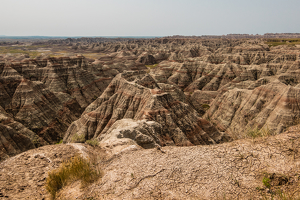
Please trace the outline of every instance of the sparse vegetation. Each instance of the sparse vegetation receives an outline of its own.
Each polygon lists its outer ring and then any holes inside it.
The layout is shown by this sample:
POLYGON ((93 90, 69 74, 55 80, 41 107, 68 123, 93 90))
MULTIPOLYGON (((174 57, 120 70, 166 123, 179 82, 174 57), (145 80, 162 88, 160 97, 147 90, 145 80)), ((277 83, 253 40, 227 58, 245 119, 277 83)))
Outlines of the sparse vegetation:
POLYGON ((63 143, 63 139, 60 140, 60 141, 55 144, 62 144, 63 143))
POLYGON ((82 135, 76 134, 74 134, 71 139, 72 142, 77 143, 81 143, 85 142, 85 135, 81 134, 82 135))
POLYGON ((270 180, 268 177, 264 176, 262 181, 264 185, 266 188, 270 188, 271 187, 270 180))
POLYGON ((281 200, 300 200, 300 199, 299 195, 297 198, 295 194, 296 193, 288 193, 281 191, 283 190, 278 190, 277 189, 276 194, 279 198, 281 200))
POLYGON ((269 45, 269 47, 283 45, 290 45, 288 46, 300 45, 300 39, 296 38, 288 39, 289 38, 285 39, 281 38, 279 39, 275 39, 271 38, 273 39, 269 39, 264 43, 269 45))
POLYGON ((206 111, 211 107, 207 104, 203 104, 201 105, 204 110, 206 111))
POLYGON ((31 57, 29 58, 34 58, 39 55, 40 55, 40 52, 32 50, 30 50, 23 48, 11 46, 7 47, 0 47, 0 53, 3 54, 8 54, 6 53, 15 54, 27 54, 31 57))
POLYGON ((67 161, 62 163, 62 164, 59 168, 52 171, 48 173, 48 177, 46 181, 46 187, 47 191, 51 194, 52 199, 55 199, 56 193, 62 188, 72 181, 81 180, 81 182, 82 186, 95 181, 101 177, 101 172, 98 170, 93 169, 89 161, 79 156, 76 156, 67 161))
POLYGON ((257 187, 256 186, 256 190, 261 191, 261 195, 263 199, 268 199, 273 200, 271 199, 288 200, 298 200, 300 199, 299 195, 299 191, 297 188, 291 189, 279 187, 288 184, 289 180, 289 177, 285 175, 272 173, 273 174, 271 174, 264 172, 264 175, 262 179, 262 182, 265 188, 257 187))
POLYGON ((38 136, 35 136, 32 141, 32 143, 33 143, 35 147, 39 147, 40 145, 40 140, 38 136))
POLYGON ((85 143, 89 145, 95 147, 96 145, 97 147, 99 143, 97 139, 93 139, 91 140, 87 140, 85 143))
POLYGON ((159 64, 155 64, 153 65, 145 65, 146 67, 152 69, 157 67, 158 65, 159 64))
POLYGON ((246 138, 254 138, 252 139, 259 137, 265 137, 273 135, 271 133, 271 132, 268 127, 265 127, 260 129, 256 126, 252 128, 251 128, 246 131, 246 138))

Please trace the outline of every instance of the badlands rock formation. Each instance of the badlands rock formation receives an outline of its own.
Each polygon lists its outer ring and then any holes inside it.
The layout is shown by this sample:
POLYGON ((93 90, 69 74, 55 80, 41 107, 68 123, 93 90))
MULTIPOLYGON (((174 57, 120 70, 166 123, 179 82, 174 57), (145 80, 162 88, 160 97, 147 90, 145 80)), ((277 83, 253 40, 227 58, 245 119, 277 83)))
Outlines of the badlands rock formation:
POLYGON ((161 146, 161 142, 158 136, 162 135, 162 127, 159 123, 152 121, 140 120, 142 121, 136 121, 132 119, 123 119, 115 122, 109 129, 109 130, 100 136, 99 137, 100 143, 99 145, 104 148, 111 148, 112 153, 116 153, 127 148, 136 148, 139 146, 146 149, 157 147, 159 148, 161 146))
MULTIPOLYGON (((49 197, 44 188, 47 172, 58 167, 62 160, 76 154, 91 158, 94 151, 99 155, 106 152, 108 159, 100 159, 95 163, 105 171, 102 180, 81 189, 77 181, 59 191, 58 198, 79 199, 176 199, 191 198, 216 199, 225 197, 231 199, 257 199, 277 195, 276 190, 296 194, 299 183, 299 127, 288 128, 299 123, 300 113, 299 101, 300 89, 300 46, 296 44, 279 45, 262 39, 208 39, 172 37, 151 39, 117 39, 89 38, 56 40, 38 43, 34 45, 48 45, 51 51, 59 49, 74 55, 81 54, 86 56, 70 56, 53 57, 50 53, 40 54, 34 60, 28 55, 0 54, 0 198, 22 199, 33 195, 40 199, 49 197), (253 130, 268 132, 268 138, 246 139, 253 130), (262 181, 267 176, 270 180, 270 186, 266 186, 262 181), (95 143, 97 147, 93 148, 82 143, 88 140, 90 144, 95 143), (50 146, 63 138, 64 144, 50 146)), ((34 47, 23 45, 22 49, 34 47)))
POLYGON ((0 70, 1 86, 0 106, 5 110, 4 115, 21 124, 34 133, 35 137, 30 137, 35 146, 54 143, 64 137, 66 141, 71 141, 76 132, 84 140, 95 138, 101 139, 100 135, 105 134, 116 121, 124 119, 145 120, 154 121, 163 126, 160 144, 180 145, 203 144, 213 143, 222 139, 216 139, 225 132, 235 138, 241 138, 245 136, 245 131, 255 127, 270 129, 273 134, 282 132, 288 127, 296 122, 299 117, 299 111, 297 101, 297 89, 300 82, 299 75, 299 46, 279 46, 271 47, 265 44, 263 39, 242 40, 234 39, 214 39, 210 40, 193 38, 121 39, 104 39, 83 38, 81 39, 51 40, 43 44, 52 45, 75 53, 91 54, 95 58, 85 58, 81 56, 53 58, 43 54, 31 60, 27 54, 15 56, 9 54, 1 55, 0 70), (132 70, 136 71, 147 70, 139 75, 117 75, 125 70, 132 70), (206 139, 201 138, 197 127, 201 127, 205 133, 209 132, 206 139), (209 131, 202 127, 207 122, 198 118, 203 116, 207 121, 211 120, 208 126, 209 131), (218 133, 212 137, 212 132, 218 133), (290 92, 283 93, 284 89, 290 92), (187 115, 187 119, 181 118, 187 115), (156 95, 155 100, 151 98, 156 95))
POLYGON ((298 117, 300 113, 299 106, 299 101, 300 89, 283 83, 279 81, 275 81, 264 85, 260 86, 252 90, 236 88, 228 91, 221 95, 217 96, 213 102, 211 107, 205 115, 205 117, 210 118, 212 122, 216 124, 219 130, 226 131, 238 138, 244 137, 247 130, 255 127, 269 129, 274 135, 283 132, 288 127, 296 123, 297 123, 298 117))
POLYGON ((62 138, 69 125, 79 117, 84 109, 92 102, 100 96, 114 76, 126 69, 144 69, 145 68, 131 65, 122 65, 114 64, 110 65, 98 63, 96 64, 88 64, 84 57, 79 57, 70 58, 66 57, 56 58, 47 57, 42 59, 36 60, 26 59, 20 62, 6 59, 6 61, 0 63, 0 113, 2 117, 1 123, 5 126, 1 132, 4 135, 0 141, 3 147, 1 151, 1 159, 5 155, 12 155, 17 153, 34 147, 32 144, 36 146, 51 144, 58 141, 62 138), (24 131, 17 130, 19 139, 16 138, 17 134, 6 130, 9 125, 12 128, 9 123, 18 123, 12 127, 24 127, 19 129, 24 131), (12 139, 8 139, 9 134, 12 139))
POLYGON ((35 148, 34 144, 38 142, 39 142, 39 137, 33 132, 27 128, 22 124, 14 120, 13 118, 9 117, 9 114, 5 112, 5 111, 1 106, 0 108, 0 131, 1 135, 0 140, 0 158, 6 158, 10 156, 15 155, 24 151, 35 148))
POLYGON ((189 105, 177 100, 181 97, 173 98, 171 94, 164 91, 155 81, 151 76, 144 71, 126 71, 116 76, 107 88, 99 98, 88 106, 79 120, 73 122, 66 133, 64 141, 72 142, 72 138, 78 138, 83 137, 86 139, 98 138, 99 140, 103 139, 103 134, 107 134, 113 125, 121 119, 147 120, 157 122, 162 126, 161 131, 157 132, 155 137, 151 136, 151 140, 156 140, 156 136, 160 140, 159 144, 166 145, 174 145, 185 146, 205 144, 213 144, 231 140, 226 134, 220 132, 211 124, 207 121, 201 118, 197 112, 189 105))

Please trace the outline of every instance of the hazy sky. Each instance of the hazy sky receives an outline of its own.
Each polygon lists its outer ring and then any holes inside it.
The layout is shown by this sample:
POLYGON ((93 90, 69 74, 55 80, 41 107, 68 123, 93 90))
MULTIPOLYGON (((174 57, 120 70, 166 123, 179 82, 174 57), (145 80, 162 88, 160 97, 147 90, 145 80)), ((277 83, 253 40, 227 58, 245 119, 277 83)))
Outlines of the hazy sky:
POLYGON ((219 35, 233 33, 263 34, 266 33, 291 33, 300 32, 300 0, 146 0, 38 0, 0 0, 0 35, 23 36, 31 35, 54 36, 157 36, 180 35, 219 35))

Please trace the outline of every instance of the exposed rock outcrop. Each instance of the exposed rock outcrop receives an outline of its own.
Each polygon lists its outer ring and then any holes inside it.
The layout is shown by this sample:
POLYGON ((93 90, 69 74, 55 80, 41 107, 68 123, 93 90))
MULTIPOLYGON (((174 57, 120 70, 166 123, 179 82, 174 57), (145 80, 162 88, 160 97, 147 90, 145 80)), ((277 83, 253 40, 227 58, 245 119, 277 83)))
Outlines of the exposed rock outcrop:
MULTIPOLYGON (((76 56, 55 58, 46 53, 40 54, 34 59, 30 59, 29 54, 6 54, 0 55, 0 105, 11 119, 20 123, 33 132, 45 143, 53 143, 65 136, 66 130, 73 130, 66 133, 65 141, 70 141, 76 131, 82 140, 97 138, 106 133, 115 122, 122 119, 145 120, 154 121, 162 125, 163 129, 158 137, 162 145, 183 145, 215 143, 220 140, 213 133, 227 132, 237 138, 241 137, 243 129, 247 129, 253 126, 273 126, 272 133, 279 133, 292 124, 286 115, 292 115, 293 121, 300 116, 295 105, 291 107, 285 106, 283 110, 289 114, 284 114, 280 111, 272 112, 273 117, 267 117, 265 110, 261 113, 269 119, 265 121, 256 115, 245 124, 238 120, 241 114, 239 110, 248 95, 257 93, 258 88, 271 87, 276 88, 280 81, 283 85, 279 87, 286 90, 290 84, 291 91, 299 87, 300 81, 300 48, 296 45, 272 46, 271 41, 255 38, 246 40, 230 39, 209 39, 193 37, 167 37, 151 39, 121 39, 89 38, 58 40, 51 40, 44 42, 51 51, 51 44, 58 44, 54 48, 61 48, 76 56), (199 117, 203 116, 217 125, 219 132, 211 124, 199 117), (127 72, 146 70, 147 74, 143 72, 127 72), (227 109, 235 112, 223 113, 227 109), (87 55, 86 59, 79 54, 87 55), (153 65, 147 68, 145 64, 153 65), (225 110, 221 105, 226 104, 225 110), (206 125, 213 128, 204 128, 206 125), (117 75, 125 71, 122 75, 117 75)), ((265 93, 263 107, 273 107, 268 103, 273 103, 265 93)), ((286 99, 295 96, 289 93, 286 99)), ((29 45, 21 48, 29 50, 29 45)), ((249 112, 255 108, 247 108, 249 112)), ((276 89, 275 93, 280 94, 276 89)))
POLYGON ((255 127, 269 129, 273 134, 280 133, 290 126, 296 123, 299 115, 300 115, 299 102, 300 89, 290 86, 285 85, 277 80, 266 85, 263 85, 254 89, 255 90, 239 89, 235 88, 217 96, 215 100, 211 103, 211 107, 207 112, 204 117, 210 119, 213 123, 217 125, 218 129, 222 131, 226 131, 236 138, 240 138, 245 136, 247 130, 255 128, 255 127))
POLYGON ((159 123, 152 121, 140 120, 142 121, 136 121, 132 119, 122 119, 117 121, 110 127, 108 131, 98 137, 100 141, 100 146, 104 148, 108 148, 114 153, 118 152, 125 148, 127 148, 133 145, 137 147, 137 146, 141 146, 143 148, 147 149, 149 148, 160 147, 162 143, 159 138, 160 135, 162 135, 162 127, 159 123))
MULTIPOLYGON (((104 199, 179 199, 190 198, 217 199, 221 197, 236 199, 246 198, 259 199, 264 192, 264 199, 275 195, 274 190, 298 192, 299 178, 299 127, 287 128, 300 122, 300 48, 298 39, 265 40, 253 35, 231 35, 224 36, 183 37, 179 36, 150 39, 69 38, 65 40, 53 40, 37 43, 46 45, 47 49, 17 43, 24 53, 5 53, 0 55, 0 198, 22 199, 34 196, 39 199, 48 198, 44 188, 47 172, 57 168, 62 161, 76 154, 89 159, 94 152, 99 157, 104 150, 110 155, 109 160, 93 163, 105 171, 101 181, 93 183, 86 188, 79 189, 79 180, 59 191, 58 198, 90 199, 102 197, 104 199), (271 189, 261 183, 266 173, 270 179, 271 189), (62 138, 66 144, 50 146, 62 138), (86 142, 96 147, 73 142, 86 142), (255 138, 262 135, 262 131, 269 137, 255 138), (235 39, 240 37, 253 38, 242 40, 235 39), (281 179, 280 185, 272 179, 281 179), (52 55, 70 56, 56 58, 52 55), (290 131, 280 135, 286 128, 290 131), (179 148, 174 146, 190 146, 179 148), (238 141, 230 142, 233 138, 238 141), (37 49, 35 53, 30 49, 37 49)), ((10 44, 0 42, 7 50, 10 44)), ((285 36, 279 34, 269 35, 265 37, 285 36)), ((298 34, 286 34, 294 37, 298 34)))
POLYGON ((57 142, 61 139, 71 123, 79 118, 85 108, 92 102, 99 97, 114 77, 125 69, 132 69, 128 66, 123 64, 110 65, 94 64, 89 64, 83 56, 75 57, 63 57, 57 58, 49 57, 38 59, 27 59, 19 62, 13 61, 0 63, 0 105, 3 109, 0 110, 0 114, 7 116, 12 121, 26 127, 25 135, 20 131, 16 130, 9 132, 7 127, 2 127, 3 133, 8 142, 2 141, 5 147, 3 151, 0 149, 3 156, 16 154, 39 145, 50 144, 57 142), (18 134, 23 140, 19 139, 18 142, 15 141, 18 134), (7 139, 8 135, 13 138, 12 141, 7 139), (33 139, 36 144, 32 144, 33 139), (8 147, 9 145, 14 147, 8 147))
POLYGON ((145 71, 127 71, 116 76, 101 96, 89 106, 86 109, 80 119, 71 124, 63 141, 70 141, 74 135, 84 136, 85 139, 98 138, 105 134, 117 120, 129 118, 136 120, 142 120, 144 119, 158 122, 163 128, 161 133, 158 137, 163 145, 185 145, 212 144, 218 143, 230 140, 226 135, 217 131, 214 126, 204 119, 200 118, 199 114, 188 105, 173 98, 171 94, 167 93, 160 88, 152 77, 148 75, 145 71))
POLYGON ((269 182, 272 189, 280 191, 284 190, 285 194, 294 194, 299 195, 299 182, 300 138, 299 127, 294 127, 286 133, 266 138, 242 140, 222 144, 187 147, 162 147, 161 150, 153 149, 138 150, 134 149, 123 151, 117 155, 107 157, 99 148, 93 148, 84 144, 71 144, 49 145, 25 152, 0 163, 0 198, 7 199, 30 199, 34 197, 38 199, 46 199, 50 196, 45 189, 47 173, 58 168, 62 162, 75 155, 80 155, 86 158, 98 158, 96 167, 104 172, 101 179, 80 189, 80 182, 76 181, 62 188, 57 195, 58 199, 78 199, 83 200, 88 198, 119 199, 191 199, 195 198, 202 199, 216 199, 225 197, 231 199, 259 199, 267 197, 281 197, 271 193, 262 181, 264 177, 270 177, 269 182))
POLYGON ((0 151, 0 161, 9 157, 30 149, 37 147, 41 144, 45 144, 45 141, 44 141, 38 137, 35 133, 31 131, 19 122, 15 121, 6 113, 2 107, 0 107, 0 151))

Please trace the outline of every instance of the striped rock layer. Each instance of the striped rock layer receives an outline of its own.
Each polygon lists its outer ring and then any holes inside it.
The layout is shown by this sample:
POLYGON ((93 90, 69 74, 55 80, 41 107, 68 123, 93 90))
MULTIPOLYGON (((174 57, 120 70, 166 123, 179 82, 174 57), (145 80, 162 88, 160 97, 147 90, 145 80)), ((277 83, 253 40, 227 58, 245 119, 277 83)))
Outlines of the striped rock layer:
POLYGON ((100 97, 88 106, 80 118, 76 121, 72 123, 68 130, 64 139, 66 141, 71 141, 75 138, 80 136, 86 139, 97 138, 106 133, 113 124, 119 120, 124 119, 144 120, 158 122, 162 127, 161 133, 158 137, 161 145, 175 145, 184 146, 189 145, 212 144, 230 140, 230 138, 220 132, 211 124, 207 121, 201 118, 197 112, 189 105, 173 98, 171 94, 162 90, 152 77, 144 71, 127 71, 116 76, 100 97))
POLYGON ((124 65, 115 65, 111 66, 99 64, 89 64, 84 57, 79 56, 69 58, 69 57, 37 59, 28 59, 18 62, 0 62, 0 115, 5 116, 0 123, 1 127, 0 136, 0 158, 15 154, 23 151, 27 149, 57 142, 63 137, 70 124, 74 121, 78 119, 86 107, 101 95, 114 77, 128 67, 124 65), (12 123, 18 125, 7 125, 12 123))

